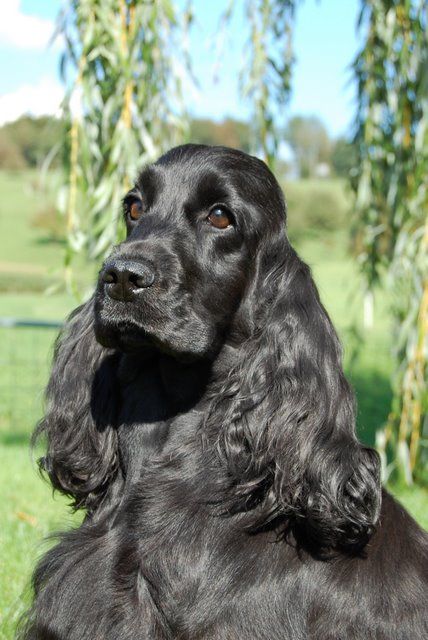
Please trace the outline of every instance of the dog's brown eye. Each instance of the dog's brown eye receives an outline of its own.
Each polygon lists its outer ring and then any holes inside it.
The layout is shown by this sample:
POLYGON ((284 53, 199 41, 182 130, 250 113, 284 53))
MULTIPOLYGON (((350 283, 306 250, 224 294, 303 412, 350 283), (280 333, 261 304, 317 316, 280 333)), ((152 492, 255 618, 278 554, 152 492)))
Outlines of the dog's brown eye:
POLYGON ((132 220, 138 220, 141 215, 143 211, 142 207, 142 203, 139 201, 134 201, 131 205, 129 209, 129 215, 132 220))
POLYGON ((215 206, 210 212, 207 218, 211 225, 219 229, 224 229, 231 225, 231 218, 229 212, 223 207, 215 206))

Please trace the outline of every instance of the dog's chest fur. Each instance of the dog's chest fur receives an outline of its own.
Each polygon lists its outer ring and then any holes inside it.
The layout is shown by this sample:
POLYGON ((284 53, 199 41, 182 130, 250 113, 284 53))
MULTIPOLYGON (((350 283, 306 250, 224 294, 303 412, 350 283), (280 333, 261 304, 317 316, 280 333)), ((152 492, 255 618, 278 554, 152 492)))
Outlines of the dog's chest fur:
MULTIPOLYGON (((67 561, 49 581, 46 596, 57 602, 64 601, 78 615, 91 622, 87 637, 105 640, 169 640, 265 638, 257 633, 255 611, 260 629, 267 628, 266 616, 276 618, 284 640, 300 638, 283 631, 289 617, 285 603, 298 589, 294 573, 293 584, 286 588, 289 572, 283 561, 285 554, 294 557, 283 543, 276 545, 274 533, 251 536, 239 527, 239 516, 226 518, 213 506, 206 503, 209 495, 214 495, 218 469, 213 466, 211 488, 207 471, 214 462, 204 450, 200 426, 204 411, 204 401, 179 398, 183 412, 176 411, 178 393, 165 393, 164 378, 146 374, 143 366, 131 378, 121 377, 121 408, 118 414, 118 431, 121 471, 121 488, 117 490, 116 504, 111 504, 73 533, 65 535, 61 544, 67 561), (87 571, 98 576, 96 587, 85 593, 87 571), (282 599, 275 592, 277 583, 282 583, 282 599), (276 567, 277 576, 272 574, 272 567, 276 567)), ((301 610, 293 608, 291 629, 304 628, 304 616, 301 610)), ((67 640, 84 640, 71 629, 65 631, 67 640)))
MULTIPOLYGON (((121 469, 113 485, 112 498, 78 529, 65 535, 57 548, 46 556, 48 580, 41 596, 45 613, 56 631, 55 640, 264 640, 324 640, 328 637, 352 640, 371 637, 382 640, 392 637, 388 631, 369 636, 374 620, 357 618, 359 611, 379 607, 374 598, 354 607, 356 593, 360 599, 366 591, 357 574, 365 561, 347 562, 348 571, 356 571, 355 582, 344 589, 340 583, 340 565, 318 562, 275 537, 275 531, 265 531, 252 535, 245 530, 241 515, 222 515, 214 502, 223 473, 212 443, 206 441, 202 423, 207 409, 204 398, 196 392, 192 398, 184 397, 175 371, 160 369, 157 377, 142 364, 139 368, 126 366, 133 373, 131 378, 119 372, 120 392, 117 426, 121 469), (328 636, 327 630, 339 610, 341 628, 336 636, 328 636), (60 603, 67 603, 68 619, 77 623, 64 627, 60 603), (87 580, 88 575, 97 576, 96 582, 87 580), (350 632, 358 627, 358 635, 350 632)), ((194 372, 184 371, 183 376, 194 376, 194 372)), ((182 387, 189 388, 189 378, 182 387)))
MULTIPOLYGON (((209 640, 265 639, 263 631, 274 619, 282 640, 305 638, 305 613, 302 608, 287 607, 292 598, 301 597, 302 581, 297 579, 299 560, 283 543, 275 543, 274 533, 249 536, 238 525, 238 519, 231 518, 227 520, 204 502, 207 487, 197 483, 201 461, 197 443, 189 437, 190 426, 201 417, 195 412, 170 421, 170 436, 161 453, 146 459, 138 481, 129 486, 115 515, 113 527, 106 531, 102 522, 93 526, 88 522, 86 535, 82 532, 70 572, 61 586, 62 596, 72 602, 71 588, 78 580, 80 571, 96 570, 100 579, 97 588, 90 593, 79 594, 79 599, 89 611, 92 606, 98 613, 93 619, 92 636, 104 640, 130 639, 135 640, 209 640), (186 451, 175 454, 174 440, 188 438, 186 451), (114 602, 116 606, 107 608, 105 602, 114 602), (104 574, 98 573, 101 566, 104 574)), ((69 640, 79 640, 71 634, 69 640)))

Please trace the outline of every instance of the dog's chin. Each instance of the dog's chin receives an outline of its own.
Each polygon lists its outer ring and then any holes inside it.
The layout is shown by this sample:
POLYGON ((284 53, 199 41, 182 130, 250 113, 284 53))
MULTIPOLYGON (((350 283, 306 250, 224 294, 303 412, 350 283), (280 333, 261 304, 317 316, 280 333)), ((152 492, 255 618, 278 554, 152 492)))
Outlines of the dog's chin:
POLYGON ((204 358, 207 355, 197 352, 189 352, 189 350, 179 344, 172 344, 170 340, 150 333, 141 327, 130 325, 129 323, 116 325, 109 323, 104 323, 99 321, 95 323, 95 335, 98 342, 104 347, 121 351, 125 353, 137 353, 143 357, 149 357, 157 354, 162 355, 166 355, 184 363, 190 363, 204 358))
POLYGON ((126 352, 141 351, 150 351, 154 349, 155 345, 154 341, 142 328, 129 326, 130 325, 123 326, 96 322, 95 327, 95 335, 98 342, 104 347, 116 349, 126 352))

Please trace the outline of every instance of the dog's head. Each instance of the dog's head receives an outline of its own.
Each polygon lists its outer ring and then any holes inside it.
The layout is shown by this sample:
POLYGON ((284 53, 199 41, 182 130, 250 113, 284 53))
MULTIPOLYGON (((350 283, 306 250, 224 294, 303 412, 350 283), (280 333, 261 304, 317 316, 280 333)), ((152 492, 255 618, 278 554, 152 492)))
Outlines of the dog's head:
POLYGON ((284 241, 285 209, 281 191, 274 177, 264 163, 237 150, 199 145, 186 145, 172 150, 142 172, 133 188, 124 198, 124 212, 128 237, 105 262, 101 271, 96 294, 96 331, 98 339, 102 344, 128 350, 154 347, 183 358, 212 357, 218 349, 227 333, 236 310, 254 278, 260 245, 268 238, 281 234, 284 241))

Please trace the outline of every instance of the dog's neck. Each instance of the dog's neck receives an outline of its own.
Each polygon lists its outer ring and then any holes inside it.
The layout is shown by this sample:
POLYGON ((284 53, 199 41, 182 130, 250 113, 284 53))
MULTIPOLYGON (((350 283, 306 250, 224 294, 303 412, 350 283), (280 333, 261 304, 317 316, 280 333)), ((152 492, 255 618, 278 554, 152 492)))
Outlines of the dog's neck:
POLYGON ((154 353, 142 358, 140 354, 123 354, 118 372, 120 394, 118 418, 118 436, 122 470, 128 484, 137 481, 145 462, 150 456, 159 454, 168 436, 170 427, 176 417, 192 411, 204 395, 210 380, 212 365, 207 361, 184 363, 164 354, 154 353))
POLYGON ((158 406, 159 420, 171 417, 176 413, 181 413, 191 408, 203 396, 211 376, 212 364, 209 360, 200 360, 192 362, 182 362, 171 356, 160 353, 154 353, 144 359, 138 354, 127 354, 123 356, 119 372, 119 381, 123 390, 132 385, 138 393, 139 384, 147 385, 146 377, 155 378, 154 385, 158 399, 162 399, 162 406, 158 406))

